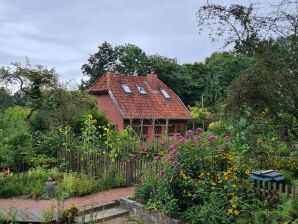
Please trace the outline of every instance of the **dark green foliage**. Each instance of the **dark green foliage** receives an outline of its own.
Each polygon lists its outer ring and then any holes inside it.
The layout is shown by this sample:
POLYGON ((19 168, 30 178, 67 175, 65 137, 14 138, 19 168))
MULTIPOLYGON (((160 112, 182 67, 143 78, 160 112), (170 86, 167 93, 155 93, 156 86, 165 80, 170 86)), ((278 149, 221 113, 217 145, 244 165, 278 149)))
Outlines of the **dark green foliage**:
POLYGON ((110 70, 110 66, 111 68, 115 63, 116 57, 112 45, 107 42, 103 42, 98 48, 98 52, 90 56, 88 60, 88 64, 84 64, 81 69, 82 69, 83 74, 89 77, 91 79, 90 80, 86 82, 82 81, 82 87, 85 88, 87 87, 100 77, 105 73, 110 70))
POLYGON ((10 95, 8 91, 4 87, 0 87, 0 112, 3 111, 9 107, 11 107, 15 105, 15 101, 13 97, 13 96, 10 95))
POLYGON ((85 111, 84 113, 74 116, 71 120, 70 125, 72 128, 75 135, 79 136, 81 135, 81 131, 83 127, 83 123, 86 118, 86 116, 90 114, 92 115, 94 119, 96 119, 98 127, 99 126, 107 126, 109 123, 108 119, 106 117, 103 113, 98 112, 97 109, 93 108, 95 109, 85 111))
POLYGON ((24 151, 30 155, 33 155, 32 146, 32 137, 26 117, 31 110, 27 108, 17 107, 13 107, 15 108, 10 108, 0 114, 0 167, 8 166, 14 171, 21 171, 23 162, 27 164, 29 156, 24 157, 19 154, 24 151))

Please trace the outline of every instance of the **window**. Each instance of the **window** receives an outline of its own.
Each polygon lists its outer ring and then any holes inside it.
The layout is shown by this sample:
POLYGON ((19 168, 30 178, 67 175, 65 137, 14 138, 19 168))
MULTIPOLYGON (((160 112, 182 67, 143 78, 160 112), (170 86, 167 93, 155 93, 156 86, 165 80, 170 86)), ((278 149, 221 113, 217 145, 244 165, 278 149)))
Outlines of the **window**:
POLYGON ((160 126, 155 126, 155 134, 159 134, 158 135, 162 134, 162 127, 160 126))
POLYGON ((168 127, 168 133, 170 134, 174 134, 175 132, 175 125, 172 125, 168 127))
POLYGON ((148 135, 148 127, 143 127, 143 135, 148 135))
POLYGON ((122 86, 125 92, 128 93, 132 93, 132 92, 128 85, 126 84, 122 84, 122 86))
POLYGON ((171 99, 170 95, 168 94, 166 90, 162 89, 160 89, 161 92, 166 99, 171 99))
POLYGON ((137 88, 140 93, 140 94, 145 95, 146 95, 146 92, 144 88, 138 85, 136 85, 137 88))

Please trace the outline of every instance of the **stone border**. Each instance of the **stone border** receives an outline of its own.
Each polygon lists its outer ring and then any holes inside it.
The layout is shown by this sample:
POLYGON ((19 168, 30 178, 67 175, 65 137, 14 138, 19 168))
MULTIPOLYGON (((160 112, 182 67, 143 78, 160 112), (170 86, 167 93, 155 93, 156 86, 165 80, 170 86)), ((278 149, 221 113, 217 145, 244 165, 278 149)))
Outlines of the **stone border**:
POLYGON ((135 201, 129 199, 125 197, 120 199, 120 206, 130 211, 132 215, 144 221, 146 222, 144 223, 165 224, 182 224, 183 222, 179 220, 171 218, 163 214, 153 211, 146 209, 144 205, 135 201))

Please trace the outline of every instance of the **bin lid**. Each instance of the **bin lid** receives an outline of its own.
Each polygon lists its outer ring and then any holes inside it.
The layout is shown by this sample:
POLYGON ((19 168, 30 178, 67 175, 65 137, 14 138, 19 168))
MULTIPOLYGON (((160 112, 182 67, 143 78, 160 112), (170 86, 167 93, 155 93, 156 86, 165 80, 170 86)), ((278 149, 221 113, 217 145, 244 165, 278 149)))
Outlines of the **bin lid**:
POLYGON ((253 180, 259 181, 263 181, 267 182, 272 180, 272 178, 268 177, 264 177, 255 175, 251 174, 253 175, 250 175, 250 178, 253 180))
POLYGON ((260 171, 253 171, 252 174, 263 177, 275 178, 276 177, 282 176, 283 175, 272 170, 262 170, 260 171))
POLYGON ((272 170, 263 170, 259 171, 253 171, 251 175, 250 176, 251 179, 253 180, 266 181, 264 182, 273 181, 280 182, 285 181, 285 177, 281 174, 272 170))

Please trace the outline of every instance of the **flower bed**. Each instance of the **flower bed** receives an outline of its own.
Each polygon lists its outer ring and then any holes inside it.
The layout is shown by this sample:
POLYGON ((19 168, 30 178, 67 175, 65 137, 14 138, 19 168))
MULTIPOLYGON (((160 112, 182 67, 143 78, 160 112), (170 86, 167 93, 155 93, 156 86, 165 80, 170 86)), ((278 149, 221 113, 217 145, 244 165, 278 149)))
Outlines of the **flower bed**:
MULTIPOLYGON (((164 150, 162 158, 154 163, 150 168, 146 170, 139 184, 136 189, 136 199, 145 204, 148 209, 162 212, 173 217, 178 217, 187 222, 194 223, 231 223, 235 222, 246 223, 258 218, 255 217, 265 209, 265 204, 256 199, 254 189, 251 182, 248 177, 252 168, 256 168, 251 158, 244 158, 242 154, 233 152, 230 148, 228 137, 217 137, 209 133, 202 132, 202 129, 198 129, 194 132, 188 131, 184 137, 178 133, 172 140, 171 145, 168 149, 164 150)), ((274 196, 270 202, 273 207, 279 203, 279 200, 273 201, 274 196)), ((288 213, 293 210, 293 204, 288 213)))

